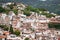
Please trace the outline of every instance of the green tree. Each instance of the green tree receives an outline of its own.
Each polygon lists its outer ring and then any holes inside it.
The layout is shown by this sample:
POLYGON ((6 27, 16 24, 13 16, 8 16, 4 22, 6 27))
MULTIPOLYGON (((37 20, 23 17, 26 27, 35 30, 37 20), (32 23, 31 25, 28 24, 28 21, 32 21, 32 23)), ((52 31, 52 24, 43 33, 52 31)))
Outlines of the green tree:
POLYGON ((48 11, 46 9, 42 8, 38 8, 40 12, 41 11, 48 11))
POLYGON ((12 25, 10 27, 10 32, 13 34, 14 33, 12 25))
POLYGON ((7 31, 9 30, 9 29, 6 25, 3 29, 7 31))
MULTIPOLYGON (((27 6, 24 10, 24 14, 28 16, 32 15, 31 14, 30 11, 38 13, 41 11, 46 11, 46 9, 40 8, 35 8, 31 6, 27 6)), ((45 15, 49 17, 49 16, 45 14, 45 15)))
POLYGON ((8 31, 9 29, 10 28, 6 25, 0 25, 0 27, 4 30, 8 31))
POLYGON ((60 23, 50 23, 48 24, 49 28, 53 28, 60 29, 60 23))
POLYGON ((28 10, 39 13, 39 9, 37 8, 35 8, 31 6, 28 6, 25 8, 28 12, 28 10))
POLYGON ((25 40, 31 40, 29 38, 25 38, 25 40))
POLYGON ((0 6, 0 13, 5 12, 5 9, 0 6))
POLYGON ((18 9, 13 9, 13 11, 17 16, 18 12, 18 9))
POLYGON ((15 35, 19 36, 20 35, 20 31, 19 30, 15 30, 14 33, 15 35))
POLYGON ((4 28, 4 25, 0 25, 0 28, 4 28))
POLYGON ((24 15, 29 16, 31 15, 30 10, 26 10, 25 8, 24 13, 24 15))
POLYGON ((46 9, 42 8, 37 8, 30 6, 28 6, 24 9, 28 10, 39 13, 39 11, 48 11, 46 9))
POLYGON ((6 13, 6 14, 11 10, 7 9, 6 9, 0 6, 0 13, 6 13))
POLYGON ((39 14, 44 15, 48 18, 55 17, 55 15, 48 13, 44 13, 44 11, 41 11, 43 12, 39 14))

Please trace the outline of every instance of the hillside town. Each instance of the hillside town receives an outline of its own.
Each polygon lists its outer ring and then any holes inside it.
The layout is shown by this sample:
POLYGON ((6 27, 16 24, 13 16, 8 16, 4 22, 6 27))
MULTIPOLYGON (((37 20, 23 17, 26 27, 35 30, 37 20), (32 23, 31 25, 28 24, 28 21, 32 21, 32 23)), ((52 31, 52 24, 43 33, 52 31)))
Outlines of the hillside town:
MULTIPOLYGON (((60 23, 60 15, 57 15, 53 13, 50 14, 55 15, 55 17, 48 18, 44 15, 39 14, 35 12, 30 11, 31 15, 29 16, 24 15, 24 12, 20 10, 24 10, 25 9, 27 5, 26 6, 20 3, 21 4, 16 4, 18 5, 13 7, 18 9, 18 10, 17 14, 18 12, 17 16, 13 11, 9 11, 8 15, 4 13, 0 13, 0 40, 60 40, 60 30, 58 30, 54 28, 49 28, 48 24, 51 23, 60 23)), ((9 5, 12 3, 7 3, 2 6, 4 8, 10 9, 5 5, 9 5)), ((49 14, 51 12, 48 11, 44 11, 44 12, 49 14)), ((42 11, 39 12, 42 13, 42 11)))

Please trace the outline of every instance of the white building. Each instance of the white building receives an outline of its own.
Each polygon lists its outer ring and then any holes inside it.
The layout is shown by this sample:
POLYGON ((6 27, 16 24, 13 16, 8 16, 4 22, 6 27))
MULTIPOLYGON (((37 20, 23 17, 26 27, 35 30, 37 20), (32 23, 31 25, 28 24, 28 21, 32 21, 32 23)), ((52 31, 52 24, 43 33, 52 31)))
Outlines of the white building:
POLYGON ((11 34, 7 36, 7 40, 23 40, 21 38, 16 36, 16 35, 11 34))

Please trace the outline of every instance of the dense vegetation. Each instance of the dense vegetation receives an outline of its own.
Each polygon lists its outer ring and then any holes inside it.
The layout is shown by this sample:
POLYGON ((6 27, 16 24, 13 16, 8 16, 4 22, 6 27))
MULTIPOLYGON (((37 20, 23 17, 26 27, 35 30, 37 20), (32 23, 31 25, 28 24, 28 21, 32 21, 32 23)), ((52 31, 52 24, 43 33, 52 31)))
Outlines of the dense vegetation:
POLYGON ((27 6, 24 10, 24 14, 28 16, 32 15, 31 14, 30 11, 35 12, 39 14, 45 15, 45 16, 49 18, 53 17, 55 16, 49 13, 45 13, 43 12, 48 10, 41 8, 35 8, 31 6, 27 6), (42 13, 39 12, 42 11, 42 13))
POLYGON ((31 11, 39 13, 39 9, 37 8, 35 8, 31 6, 27 6, 25 9, 28 11, 31 11))
POLYGON ((28 10, 39 13, 39 11, 48 11, 46 9, 40 8, 35 8, 31 6, 28 6, 24 9, 28 10))
POLYGON ((9 29, 9 27, 5 25, 0 25, 0 29, 1 28, 4 30, 8 31, 9 29))
POLYGON ((18 12, 18 9, 17 9, 13 7, 17 5, 15 4, 10 4, 12 5, 7 5, 7 7, 11 9, 8 10, 12 10, 17 16, 18 12))
POLYGON ((26 10, 25 8, 24 13, 24 15, 29 16, 31 15, 30 10, 26 10))
POLYGON ((20 31, 19 30, 15 30, 14 32, 12 25, 10 27, 6 25, 0 25, 0 28, 6 31, 8 31, 9 30, 11 34, 16 34, 14 35, 19 36, 20 35, 20 31))
POLYGON ((11 34, 16 34, 14 35, 19 36, 20 35, 20 31, 19 30, 15 30, 14 32, 12 25, 11 24, 10 29, 11 34))
POLYGON ((18 9, 14 9, 12 10, 15 14, 16 16, 18 13, 18 9))
POLYGON ((24 14, 28 16, 32 15, 31 14, 30 11, 38 13, 41 11, 47 11, 45 9, 41 8, 35 8, 31 6, 27 6, 24 10, 24 14))
POLYGON ((42 12, 41 14, 46 16, 48 18, 54 17, 56 16, 49 13, 46 13, 42 12))
POLYGON ((17 9, 13 9, 15 5, 16 7, 16 4, 15 4, 10 4, 12 5, 7 5, 7 8, 2 8, 4 7, 0 6, 0 13, 4 13, 8 14, 10 10, 11 11, 12 11, 17 15, 18 10, 17 9))
POLYGON ((8 13, 9 10, 7 9, 5 9, 0 6, 0 13, 4 12, 2 13, 8 13))
POLYGON ((5 12, 5 9, 0 6, 0 13, 3 12, 5 12))
POLYGON ((49 28, 53 28, 60 29, 60 23, 50 23, 48 24, 49 28))
MULTIPOLYGON (((55 16, 49 13, 45 13, 43 12, 48 10, 41 8, 35 8, 31 6, 28 6, 23 10, 24 14, 24 15, 29 16, 32 14, 29 12, 32 12, 30 11, 35 12, 39 14, 46 15, 46 17, 50 18, 55 16), (42 11, 42 13, 39 12, 42 11)), ((8 8, 11 8, 9 9, 2 8, 0 5, 0 13, 5 12, 3 13, 7 13, 12 10, 17 16, 18 12, 18 9, 16 8, 15 10, 13 6, 17 6, 14 4, 10 4, 12 5, 8 5, 7 4, 8 8)))

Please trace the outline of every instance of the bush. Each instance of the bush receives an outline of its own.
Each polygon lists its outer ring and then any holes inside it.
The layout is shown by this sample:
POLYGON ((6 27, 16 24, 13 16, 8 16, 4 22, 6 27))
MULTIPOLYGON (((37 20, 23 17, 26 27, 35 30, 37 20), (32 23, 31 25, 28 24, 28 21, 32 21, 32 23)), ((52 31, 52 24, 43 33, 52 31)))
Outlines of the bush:
POLYGON ((60 29, 60 23, 50 23, 48 24, 49 28, 53 28, 60 29))
POLYGON ((41 11, 48 11, 46 9, 42 8, 38 8, 40 12, 41 11))
POLYGON ((4 28, 4 25, 0 25, 0 28, 4 28))
POLYGON ((7 27, 2 28, 7 31, 10 29, 7 27))
POLYGON ((20 31, 19 30, 15 30, 14 33, 17 37, 18 36, 20 35, 20 31))
POLYGON ((25 40, 29 40, 29 38, 25 38, 25 40))
POLYGON ((42 8, 35 8, 31 6, 28 6, 24 9, 28 10, 39 13, 39 11, 48 11, 46 9, 42 8))
POLYGON ((29 16, 31 15, 30 10, 26 10, 25 8, 24 13, 24 15, 29 16))
POLYGON ((46 13, 42 12, 41 14, 46 16, 48 18, 55 17, 55 16, 49 13, 46 13))
POLYGON ((5 25, 0 25, 0 29, 1 28, 4 30, 8 31, 9 29, 9 27, 5 25))
POLYGON ((37 8, 33 8, 32 6, 28 6, 25 8, 28 12, 28 10, 39 13, 39 9, 37 8))
POLYGON ((0 6, 0 13, 5 12, 5 9, 0 6))
POLYGON ((14 9, 12 10, 15 14, 16 16, 18 13, 18 9, 14 9))
POLYGON ((0 13, 6 13, 6 14, 11 10, 3 8, 2 8, 0 5, 0 13))

